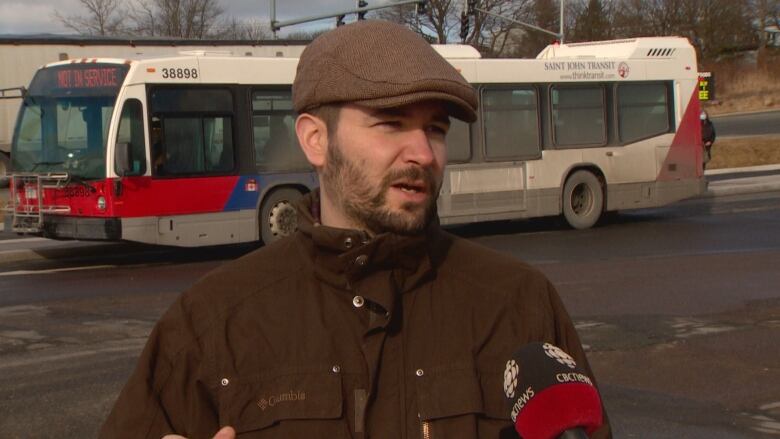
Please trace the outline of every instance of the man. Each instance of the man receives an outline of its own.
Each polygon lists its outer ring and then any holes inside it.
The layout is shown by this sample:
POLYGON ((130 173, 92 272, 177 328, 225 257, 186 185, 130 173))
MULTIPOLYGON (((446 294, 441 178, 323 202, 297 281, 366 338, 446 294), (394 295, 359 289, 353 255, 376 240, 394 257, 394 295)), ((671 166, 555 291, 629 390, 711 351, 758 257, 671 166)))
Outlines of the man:
MULTIPOLYGON (((571 322, 555 290, 542 274, 522 263, 441 231, 435 207, 446 161, 446 138, 450 115, 472 123, 476 118, 477 96, 472 87, 418 35, 399 25, 378 21, 363 21, 326 33, 310 44, 301 56, 293 89, 298 141, 320 177, 320 190, 305 197, 299 208, 299 232, 213 271, 182 296, 157 324, 135 370, 102 430, 102 438, 157 438, 174 433, 192 438, 217 437, 321 438, 512 437, 513 429, 504 400, 503 369, 512 352, 530 341, 547 341, 559 346, 588 368, 585 356, 571 322)), ((608 436, 606 425, 597 436, 608 436)))
POLYGON ((707 164, 711 159, 711 149, 716 137, 715 127, 709 118, 707 111, 701 111, 700 115, 703 150, 703 165, 705 169, 707 164))

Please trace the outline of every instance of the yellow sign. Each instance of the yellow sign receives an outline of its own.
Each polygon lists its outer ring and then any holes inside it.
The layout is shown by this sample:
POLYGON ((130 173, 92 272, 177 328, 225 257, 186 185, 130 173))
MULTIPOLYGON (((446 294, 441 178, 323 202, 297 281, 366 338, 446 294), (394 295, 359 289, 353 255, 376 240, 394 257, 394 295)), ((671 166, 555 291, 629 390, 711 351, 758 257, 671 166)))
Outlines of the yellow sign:
POLYGON ((714 74, 711 72, 699 72, 698 88, 699 92, 699 100, 704 101, 715 100, 714 74))

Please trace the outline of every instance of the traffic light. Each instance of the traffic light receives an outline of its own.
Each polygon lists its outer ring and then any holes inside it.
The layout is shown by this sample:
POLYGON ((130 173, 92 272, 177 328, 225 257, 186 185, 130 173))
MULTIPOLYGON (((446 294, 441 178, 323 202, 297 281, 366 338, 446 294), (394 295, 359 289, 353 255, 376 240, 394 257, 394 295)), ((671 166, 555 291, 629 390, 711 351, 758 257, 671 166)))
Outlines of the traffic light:
POLYGON ((339 27, 345 24, 344 22, 345 16, 346 15, 340 15, 337 17, 337 21, 336 26, 339 27))
POLYGON ((421 0, 420 2, 416 4, 416 10, 417 14, 422 15, 426 14, 427 12, 427 0, 421 0))
POLYGON ((460 36, 463 42, 464 41, 465 41, 468 35, 469 31, 470 17, 465 13, 464 12, 461 16, 461 25, 460 36))
MULTIPOLYGON (((368 6, 368 5, 367 1, 363 0, 359 0, 357 3, 358 8, 364 8, 368 6)), ((366 12, 364 11, 360 11, 362 12, 358 12, 358 20, 364 20, 366 12)))

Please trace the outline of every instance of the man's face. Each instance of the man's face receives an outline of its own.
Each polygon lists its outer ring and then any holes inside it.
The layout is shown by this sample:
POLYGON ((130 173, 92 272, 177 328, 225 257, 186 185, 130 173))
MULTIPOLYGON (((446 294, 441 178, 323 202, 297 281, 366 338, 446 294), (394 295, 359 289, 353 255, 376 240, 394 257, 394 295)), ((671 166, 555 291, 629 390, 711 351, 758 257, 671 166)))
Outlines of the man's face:
POLYGON ((446 155, 445 137, 449 128, 449 119, 443 104, 432 101, 383 110, 375 110, 353 105, 342 106, 335 135, 330 136, 326 161, 321 174, 321 184, 331 199, 334 209, 353 227, 363 229, 375 234, 386 232, 413 234, 422 231, 435 215, 438 193, 441 186, 446 155))

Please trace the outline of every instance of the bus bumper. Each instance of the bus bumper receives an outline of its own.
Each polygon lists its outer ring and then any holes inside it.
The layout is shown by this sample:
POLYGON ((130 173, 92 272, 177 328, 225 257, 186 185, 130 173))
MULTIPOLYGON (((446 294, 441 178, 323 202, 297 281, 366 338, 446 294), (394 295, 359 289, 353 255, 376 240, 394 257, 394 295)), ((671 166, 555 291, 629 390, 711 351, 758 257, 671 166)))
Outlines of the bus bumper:
POLYGON ((70 239, 81 240, 104 240, 113 241, 120 240, 122 235, 121 218, 95 218, 73 217, 57 215, 44 215, 42 236, 48 238, 66 240, 70 239))

